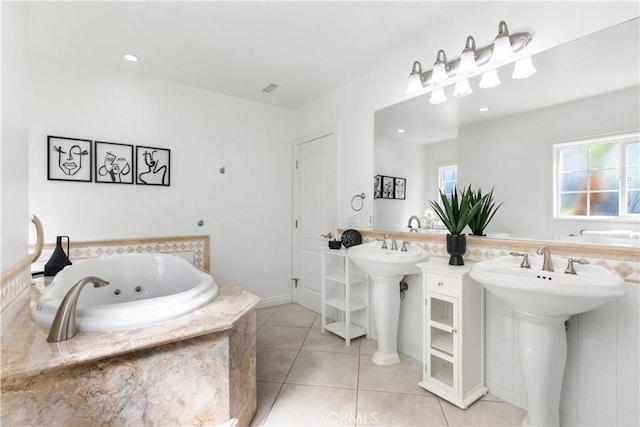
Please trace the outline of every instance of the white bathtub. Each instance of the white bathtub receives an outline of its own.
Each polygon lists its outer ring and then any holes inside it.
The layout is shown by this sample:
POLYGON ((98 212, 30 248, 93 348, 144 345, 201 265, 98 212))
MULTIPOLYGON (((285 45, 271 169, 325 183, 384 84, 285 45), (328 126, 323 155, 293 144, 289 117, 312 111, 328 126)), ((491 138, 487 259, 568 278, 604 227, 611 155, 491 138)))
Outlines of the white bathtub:
POLYGON ((108 286, 95 289, 92 284, 86 284, 79 297, 76 314, 76 324, 79 331, 116 331, 141 327, 182 316, 208 304, 218 296, 218 287, 212 276, 199 270, 184 259, 166 254, 122 254, 75 262, 58 273, 38 301, 32 308, 30 314, 33 321, 41 326, 50 327, 60 304, 70 288, 81 279, 88 276, 97 276, 110 282, 108 286))

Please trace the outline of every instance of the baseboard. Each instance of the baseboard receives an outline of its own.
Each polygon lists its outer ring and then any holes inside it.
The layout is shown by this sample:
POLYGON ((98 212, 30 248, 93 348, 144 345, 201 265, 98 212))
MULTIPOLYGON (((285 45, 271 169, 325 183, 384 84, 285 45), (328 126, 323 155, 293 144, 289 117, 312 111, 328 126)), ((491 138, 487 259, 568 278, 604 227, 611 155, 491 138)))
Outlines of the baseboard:
POLYGON ((275 297, 262 298, 260 302, 257 307, 258 309, 263 308, 280 305, 290 303, 292 302, 292 298, 290 294, 286 294, 288 295, 274 296, 275 297))

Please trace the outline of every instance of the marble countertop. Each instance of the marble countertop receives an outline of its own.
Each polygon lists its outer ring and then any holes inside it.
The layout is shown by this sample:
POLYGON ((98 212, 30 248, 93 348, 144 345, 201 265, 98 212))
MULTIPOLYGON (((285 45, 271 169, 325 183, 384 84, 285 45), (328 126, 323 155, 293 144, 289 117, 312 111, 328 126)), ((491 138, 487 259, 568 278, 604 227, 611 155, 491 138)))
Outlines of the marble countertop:
POLYGON ((44 288, 44 280, 36 280, 32 285, 31 305, 25 305, 9 326, 2 336, 1 349, 1 381, 13 380, 34 376, 48 370, 93 361, 154 347, 195 337, 219 332, 231 329, 240 318, 255 308, 260 300, 257 296, 236 286, 216 278, 220 291, 216 299, 206 306, 181 317, 147 327, 115 332, 80 332, 71 339, 56 343, 47 343, 48 329, 37 325, 30 320, 29 313, 30 307, 40 296, 44 288))

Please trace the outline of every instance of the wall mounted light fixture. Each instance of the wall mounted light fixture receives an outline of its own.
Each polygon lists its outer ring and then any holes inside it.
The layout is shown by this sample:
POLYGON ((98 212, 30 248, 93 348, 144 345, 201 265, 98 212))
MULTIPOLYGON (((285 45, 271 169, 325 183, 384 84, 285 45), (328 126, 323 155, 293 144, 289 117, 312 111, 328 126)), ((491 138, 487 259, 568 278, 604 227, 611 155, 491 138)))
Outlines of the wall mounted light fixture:
MULTIPOLYGON (((479 88, 493 88, 500 84, 497 68, 504 65, 514 58, 515 54, 527 46, 532 38, 532 34, 527 32, 516 33, 510 35, 505 21, 500 21, 497 35, 493 44, 477 49, 475 39, 471 36, 467 37, 464 50, 459 58, 448 61, 444 50, 439 50, 432 70, 423 71, 421 63, 417 60, 413 64, 409 79, 407 90, 408 94, 416 93, 424 88, 431 88, 431 94, 430 103, 435 104, 445 103, 447 99, 443 88, 456 81, 453 95, 457 97, 467 96, 473 92, 469 82, 468 78, 482 72, 482 77, 479 84, 479 88)), ((512 79, 522 79, 532 76, 536 71, 529 56, 516 61, 512 79)))

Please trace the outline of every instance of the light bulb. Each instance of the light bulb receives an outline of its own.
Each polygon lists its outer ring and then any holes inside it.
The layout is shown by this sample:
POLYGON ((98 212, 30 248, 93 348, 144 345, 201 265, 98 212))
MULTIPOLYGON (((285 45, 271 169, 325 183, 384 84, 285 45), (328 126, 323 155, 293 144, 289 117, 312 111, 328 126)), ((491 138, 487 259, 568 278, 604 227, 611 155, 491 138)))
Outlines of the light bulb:
POLYGON ((512 77, 514 79, 522 79, 527 78, 535 74, 536 70, 532 63, 531 57, 527 57, 519 60, 515 63, 514 70, 512 77))
POLYGON ((505 22, 501 21, 499 24, 499 32, 494 42, 492 55, 490 61, 493 63, 499 63, 507 60, 511 58, 515 55, 510 41, 508 28, 505 22))
POLYGON ((492 69, 483 73, 478 87, 485 89, 486 88, 492 88, 496 87, 500 85, 500 81, 496 69, 492 69))
POLYGON ((447 61, 445 52, 443 50, 439 50, 437 54, 437 58, 432 71, 431 82, 432 85, 436 85, 444 83, 448 78, 448 74, 446 70, 446 63, 447 61))
POLYGON ((460 58, 457 75, 462 77, 467 76, 473 73, 478 69, 475 56, 475 41, 472 36, 468 36, 466 41, 465 48, 462 53, 460 58))
POLYGON ((469 83, 468 79, 464 79, 457 82, 454 90, 453 95, 457 97, 463 97, 471 94, 473 91, 469 83))
POLYGON ((422 85, 420 75, 416 73, 413 73, 409 75, 407 90, 407 94, 412 94, 417 92, 421 90, 422 89, 422 85))
POLYGON ((432 104, 441 104, 447 101, 446 95, 445 94, 443 88, 437 88, 432 91, 431 96, 429 102, 432 104))

